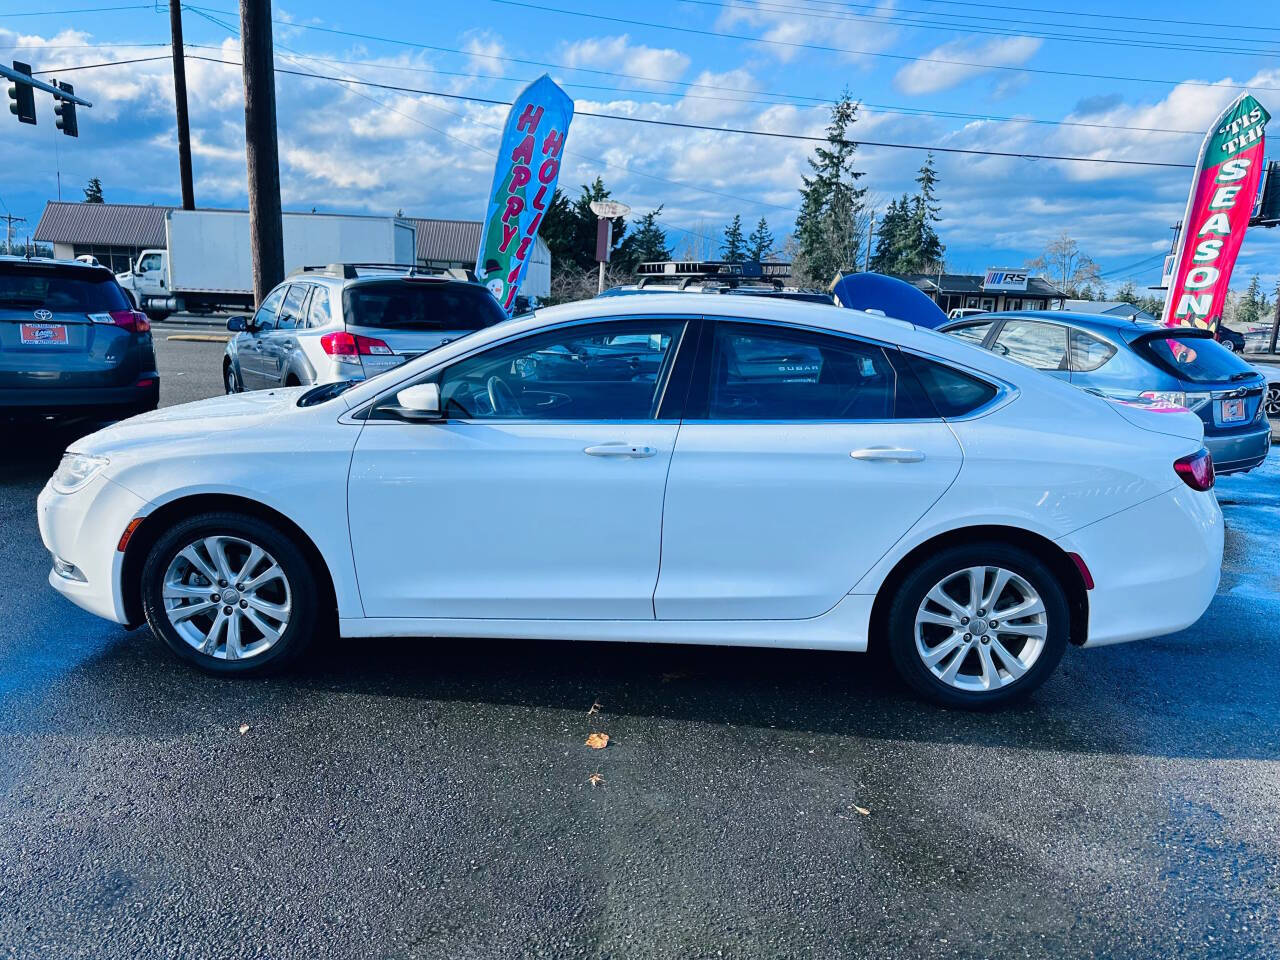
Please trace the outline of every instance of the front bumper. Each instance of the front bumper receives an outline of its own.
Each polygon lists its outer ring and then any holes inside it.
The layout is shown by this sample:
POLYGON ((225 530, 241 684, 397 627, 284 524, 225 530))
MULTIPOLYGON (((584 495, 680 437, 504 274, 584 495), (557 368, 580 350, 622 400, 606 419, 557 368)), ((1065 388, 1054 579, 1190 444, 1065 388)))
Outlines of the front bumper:
POLYGON ((71 494, 60 494, 47 484, 39 495, 37 503, 39 529, 46 548, 64 563, 72 565, 84 579, 68 576, 54 568, 48 575, 51 586, 86 611, 121 624, 129 622, 124 607, 121 579, 124 555, 115 548, 130 520, 149 511, 150 506, 145 500, 99 474, 83 488, 71 494))
POLYGON ((1271 443, 1271 426, 1265 416, 1260 426, 1247 432, 1215 435, 1206 433, 1203 443, 1213 456, 1215 470, 1219 475, 1245 471, 1255 468, 1266 459, 1271 443))
POLYGON ((1214 597, 1220 580, 1224 538, 1223 518, 1214 492, 1196 492, 1180 484, 1178 488, 1094 523, 1056 542, 1065 550, 1082 556, 1096 584, 1089 594, 1089 629, 1085 646, 1098 646, 1160 636, 1183 630, 1198 621, 1214 597))

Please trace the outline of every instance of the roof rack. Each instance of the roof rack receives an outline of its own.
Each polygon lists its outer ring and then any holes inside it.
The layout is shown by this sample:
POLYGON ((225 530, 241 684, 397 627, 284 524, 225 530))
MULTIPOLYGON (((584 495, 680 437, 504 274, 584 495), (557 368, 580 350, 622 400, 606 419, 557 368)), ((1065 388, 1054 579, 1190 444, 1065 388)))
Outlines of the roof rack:
POLYGON ((711 282, 729 287, 736 287, 744 283, 753 283, 780 288, 791 274, 791 262, 773 261, 754 261, 738 262, 703 260, 671 260, 640 263, 636 269, 639 287, 664 282, 677 281, 681 290, 696 282, 711 282))
POLYGON ((332 263, 324 265, 305 265, 294 271, 294 275, 310 273, 347 279, 353 279, 362 275, 361 271, 372 273, 401 272, 410 277, 447 277, 457 279, 466 279, 465 272, 452 268, 433 267, 414 264, 371 262, 353 262, 349 263, 332 263))

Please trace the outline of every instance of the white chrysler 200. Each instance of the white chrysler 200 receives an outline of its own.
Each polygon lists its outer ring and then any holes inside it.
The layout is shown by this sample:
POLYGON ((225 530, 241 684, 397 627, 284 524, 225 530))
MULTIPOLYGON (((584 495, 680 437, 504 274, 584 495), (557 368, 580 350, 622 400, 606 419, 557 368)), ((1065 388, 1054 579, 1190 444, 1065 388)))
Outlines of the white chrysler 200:
POLYGON ((603 299, 547 310, 476 332, 367 381, 235 395, 156 411, 77 440, 38 499, 40 529, 53 558, 52 586, 88 611, 129 626, 146 622, 182 659, 224 675, 278 667, 298 655, 314 633, 331 625, 346 638, 389 636, 630 640, 862 651, 883 644, 904 679, 917 691, 952 707, 993 706, 1033 691, 1051 673, 1068 645, 1093 646, 1167 634, 1196 622, 1216 593, 1224 528, 1197 416, 1111 402, 939 333, 835 307, 737 296, 651 295, 603 299))

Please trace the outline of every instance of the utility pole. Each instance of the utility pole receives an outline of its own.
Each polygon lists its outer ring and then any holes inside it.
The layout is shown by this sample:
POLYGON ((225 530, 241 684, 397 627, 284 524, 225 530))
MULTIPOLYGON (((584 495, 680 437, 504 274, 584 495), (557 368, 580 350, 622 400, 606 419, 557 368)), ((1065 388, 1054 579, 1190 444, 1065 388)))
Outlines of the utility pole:
POLYGON ((171 33, 171 45, 174 82, 182 203, 183 210, 195 209, 185 66, 185 57, 180 0, 170 0, 169 6, 171 33))
POLYGON ((16 217, 6 213, 3 218, 6 222, 6 244, 5 249, 7 255, 12 255, 12 245, 13 223, 26 223, 26 218, 16 217))
POLYGON ((260 304, 269 291, 284 279, 283 244, 277 136, 271 11, 270 0, 240 0, 250 235, 255 301, 260 304))

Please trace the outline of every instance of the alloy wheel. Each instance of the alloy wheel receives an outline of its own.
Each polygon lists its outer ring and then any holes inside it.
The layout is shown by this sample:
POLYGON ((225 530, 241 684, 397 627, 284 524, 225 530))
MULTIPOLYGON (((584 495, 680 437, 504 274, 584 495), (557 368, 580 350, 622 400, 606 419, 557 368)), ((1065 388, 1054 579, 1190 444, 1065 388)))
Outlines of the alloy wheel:
POLYGON ((292 610, 292 592, 285 571, 272 555, 256 544, 240 537, 216 535, 193 541, 177 552, 166 569, 162 589, 164 612, 173 630, 197 652, 219 660, 242 660, 262 654, 278 642, 288 626, 292 610))
POLYGON ((1045 648, 1048 631, 1047 609, 1041 597, 1024 577, 999 566, 974 566, 949 574, 927 592, 915 615, 914 639, 917 655, 937 680, 962 691, 980 692, 1003 688, 1017 681, 1031 669, 1045 648))
POLYGON ((1280 384, 1271 383, 1268 387, 1265 398, 1265 412, 1269 418, 1280 418, 1280 384))

